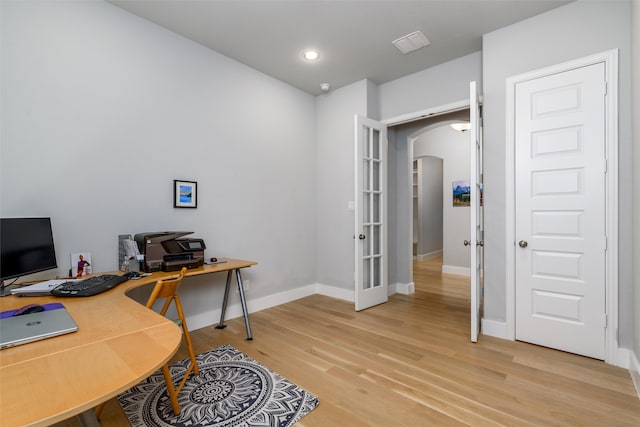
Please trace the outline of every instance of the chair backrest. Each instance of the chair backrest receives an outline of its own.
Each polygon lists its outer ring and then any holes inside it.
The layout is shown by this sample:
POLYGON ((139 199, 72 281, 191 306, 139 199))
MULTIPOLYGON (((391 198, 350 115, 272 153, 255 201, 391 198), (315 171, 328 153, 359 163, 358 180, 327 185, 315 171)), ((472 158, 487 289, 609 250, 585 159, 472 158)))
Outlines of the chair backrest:
POLYGON ((146 307, 150 309, 158 298, 169 298, 160 314, 164 315, 171 301, 175 296, 179 286, 181 283, 188 268, 183 267, 178 274, 178 276, 165 279, 158 280, 147 302, 146 307))

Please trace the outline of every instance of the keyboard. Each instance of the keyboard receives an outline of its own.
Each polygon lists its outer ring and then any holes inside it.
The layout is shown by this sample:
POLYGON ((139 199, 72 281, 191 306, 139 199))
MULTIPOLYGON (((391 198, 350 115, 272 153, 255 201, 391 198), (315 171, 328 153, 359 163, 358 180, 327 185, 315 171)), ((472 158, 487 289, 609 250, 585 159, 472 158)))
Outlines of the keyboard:
POLYGON ((96 295, 106 291, 128 280, 128 277, 119 275, 104 274, 92 277, 83 280, 75 281, 68 281, 61 284, 51 290, 52 295, 63 297, 86 297, 96 295))

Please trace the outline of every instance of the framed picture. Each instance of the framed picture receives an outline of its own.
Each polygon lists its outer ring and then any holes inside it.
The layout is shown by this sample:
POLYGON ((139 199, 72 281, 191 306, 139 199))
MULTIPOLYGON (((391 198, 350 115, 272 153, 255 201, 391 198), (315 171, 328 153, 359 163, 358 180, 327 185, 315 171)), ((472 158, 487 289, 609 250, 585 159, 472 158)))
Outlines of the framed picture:
POLYGON ((465 180, 458 181, 453 181, 452 186, 452 191, 453 207, 466 207, 470 206, 470 185, 469 181, 465 180))
POLYGON ((92 273, 91 260, 91 253, 87 252, 82 252, 78 253, 71 253, 71 276, 74 278, 80 278, 87 275, 92 273))
POLYGON ((174 180, 174 208, 197 208, 197 182, 192 181, 174 180))

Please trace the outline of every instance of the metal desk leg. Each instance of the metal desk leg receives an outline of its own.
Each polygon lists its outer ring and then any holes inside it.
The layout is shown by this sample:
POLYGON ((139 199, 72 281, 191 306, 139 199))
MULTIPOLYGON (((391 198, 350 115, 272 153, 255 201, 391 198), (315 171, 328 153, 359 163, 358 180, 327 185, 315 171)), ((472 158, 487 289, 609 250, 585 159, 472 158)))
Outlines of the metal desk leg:
POLYGON ((247 340, 249 341, 253 340, 249 320, 249 316, 247 308, 246 303, 243 286, 240 269, 236 269, 236 276, 239 294, 240 294, 241 303, 244 317, 247 334, 247 340))
POLYGON ((79 423, 81 427, 98 427, 101 425, 97 419, 93 409, 89 409, 77 415, 76 418, 79 423))
POLYGON ((232 270, 229 270, 227 276, 223 301, 220 320, 219 324, 214 328, 219 329, 223 329, 227 326, 224 324, 225 316, 228 300, 230 288, 230 284, 232 275, 232 270))

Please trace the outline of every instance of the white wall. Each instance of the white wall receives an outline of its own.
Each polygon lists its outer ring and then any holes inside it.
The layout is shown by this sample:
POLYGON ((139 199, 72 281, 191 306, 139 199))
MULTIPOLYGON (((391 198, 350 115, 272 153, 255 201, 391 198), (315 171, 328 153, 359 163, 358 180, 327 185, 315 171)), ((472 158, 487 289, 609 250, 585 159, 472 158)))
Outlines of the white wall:
POLYGON ((462 133, 454 130, 447 125, 442 125, 437 127, 431 128, 414 139, 414 157, 433 156, 443 159, 442 183, 443 251, 443 271, 450 271, 470 269, 470 251, 468 247, 463 246, 463 241, 468 240, 470 235, 469 224, 470 207, 454 207, 452 203, 452 181, 469 180, 469 133, 462 133))
POLYGON ((315 169, 317 183, 316 190, 316 233, 317 249, 316 260, 317 282, 327 286, 342 289, 354 294, 354 212, 348 210, 348 202, 354 200, 354 114, 366 116, 368 112, 368 107, 375 106, 375 102, 367 98, 371 88, 371 82, 363 80, 317 97, 315 169))
POLYGON ((378 86, 379 92, 379 116, 382 120, 392 118, 406 114, 424 110, 433 107, 437 107, 469 98, 469 82, 476 80, 478 84, 478 93, 482 93, 482 63, 481 52, 476 52, 439 65, 378 86))
POLYGON ((619 341, 623 347, 631 348, 633 329, 631 235, 631 198, 624 196, 631 194, 631 165, 630 56, 630 3, 626 1, 584 1, 580 0, 485 35, 483 39, 483 102, 484 124, 485 277, 484 318, 505 322, 506 311, 505 290, 506 231, 505 226, 505 186, 506 78, 526 72, 615 48, 620 48, 619 81, 619 179, 620 183, 619 252, 619 288, 620 292, 619 341))
MULTIPOLYGON (((91 251, 95 271, 115 270, 117 266, 117 234, 169 230, 193 231, 207 243, 206 256, 237 257, 260 262, 243 274, 250 281, 249 308, 255 298, 311 284, 315 281, 316 206, 315 185, 316 130, 315 99, 311 96, 104 2, 48 1, 21 2, 2 1, 2 69, 0 211, 1 216, 51 216, 59 266, 58 274, 68 273, 70 252, 91 251), (172 179, 198 181, 198 209, 173 209, 172 179)), ((182 292, 185 311, 191 316, 205 316, 220 305, 221 288, 207 289, 213 277, 190 280, 182 292)))
POLYGON ((417 253, 418 259, 433 254, 442 253, 443 247, 443 159, 436 157, 431 156, 419 158, 421 174, 421 182, 418 214, 419 216, 417 253))

